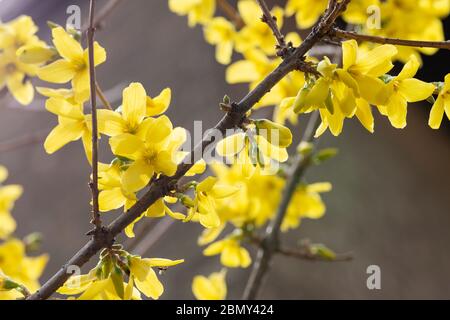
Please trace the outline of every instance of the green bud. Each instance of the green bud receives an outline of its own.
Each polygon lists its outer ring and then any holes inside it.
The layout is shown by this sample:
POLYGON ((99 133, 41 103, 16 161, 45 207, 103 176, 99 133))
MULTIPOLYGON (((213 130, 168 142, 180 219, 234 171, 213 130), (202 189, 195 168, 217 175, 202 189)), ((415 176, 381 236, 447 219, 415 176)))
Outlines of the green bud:
POLYGON ((314 154, 313 161, 315 164, 319 164, 336 156, 338 152, 339 151, 335 148, 328 148, 318 151, 315 155, 314 154))
POLYGON ((307 107, 305 104, 306 98, 309 93, 311 89, 310 87, 304 86, 298 93, 294 101, 294 105, 293 103, 295 113, 300 113, 304 111, 307 107))
POLYGON ((326 260, 335 260, 336 258, 336 254, 332 250, 325 246, 321 244, 313 244, 312 246, 311 244, 310 250, 312 254, 326 260))

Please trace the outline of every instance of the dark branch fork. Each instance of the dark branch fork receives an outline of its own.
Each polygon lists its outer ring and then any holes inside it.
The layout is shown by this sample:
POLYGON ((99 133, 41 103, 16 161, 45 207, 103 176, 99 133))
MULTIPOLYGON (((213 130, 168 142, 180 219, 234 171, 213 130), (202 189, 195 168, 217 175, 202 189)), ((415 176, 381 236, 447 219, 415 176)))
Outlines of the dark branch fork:
POLYGON ((257 0, 258 3, 263 13, 261 20, 266 23, 272 31, 273 34, 277 41, 278 55, 283 57, 287 52, 288 47, 287 46, 284 35, 282 34, 277 25, 276 17, 273 16, 270 11, 265 1, 266 0, 257 0))

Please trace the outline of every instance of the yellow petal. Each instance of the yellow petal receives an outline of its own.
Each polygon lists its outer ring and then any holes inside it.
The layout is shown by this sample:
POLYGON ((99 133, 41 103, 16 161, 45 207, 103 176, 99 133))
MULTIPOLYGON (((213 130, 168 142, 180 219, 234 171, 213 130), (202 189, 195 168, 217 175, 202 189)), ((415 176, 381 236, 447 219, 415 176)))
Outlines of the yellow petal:
POLYGON ((231 84, 242 83, 252 82, 258 79, 258 71, 253 63, 249 61, 245 60, 241 60, 234 63, 229 66, 226 70, 226 79, 227 83, 231 84))
POLYGON ((122 192, 120 188, 112 188, 114 189, 106 190, 102 190, 99 194, 99 207, 100 211, 105 212, 117 209, 123 207, 126 201, 126 197, 122 194, 122 192))
POLYGON ((125 124, 120 114, 111 110, 102 109, 97 111, 98 123, 98 128, 100 133, 107 135, 111 137, 116 136, 120 134, 125 133, 125 124))
POLYGON ((172 132, 173 128, 173 126, 170 120, 167 116, 163 115, 153 121, 149 126, 147 130, 146 137, 146 141, 153 141, 156 143, 158 143, 169 137, 172 132))
POLYGON ((141 160, 137 160, 132 163, 129 167, 124 173, 122 177, 122 181, 123 187, 127 192, 136 192, 140 190, 146 186, 149 182, 154 173, 153 168, 145 162, 141 160))
POLYGON ((130 124, 131 127, 136 126, 141 123, 146 115, 146 98, 147 100, 146 92, 142 84, 138 83, 131 83, 123 92, 123 101, 122 110, 123 116, 126 122, 130 124))
POLYGON ((343 64, 343 69, 346 70, 350 67, 355 64, 357 56, 358 45, 356 41, 354 40, 350 40, 342 42, 342 46, 343 64))
POLYGON ((407 79, 400 81, 398 88, 401 93, 406 99, 409 102, 415 102, 419 101, 424 100, 431 96, 435 88, 433 84, 424 82, 417 79, 411 78, 412 79, 407 79))
POLYGON ((49 98, 46 102, 45 106, 48 111, 60 116, 68 118, 75 120, 84 120, 84 115, 81 110, 81 106, 71 104, 67 100, 60 98, 49 98))
POLYGON ((439 128, 441 124, 444 113, 444 99, 442 96, 438 96, 438 97, 432 107, 430 112, 429 121, 428 123, 431 128, 435 129, 439 129, 439 128))
POLYGON ((55 152, 68 143, 72 141, 76 141, 82 136, 84 131, 84 126, 82 122, 76 121, 71 121, 66 123, 57 125, 49 134, 46 139, 44 143, 44 147, 47 153, 51 154, 55 152))
POLYGON ((184 262, 184 259, 173 260, 161 258, 149 258, 145 259, 142 260, 144 260, 152 267, 171 267, 180 264, 184 262))
POLYGON ((37 74, 39 78, 45 81, 53 83, 65 83, 71 80, 75 76, 76 72, 73 65, 69 62, 61 59, 39 69, 37 74))
POLYGON ((161 114, 165 112, 168 108, 170 104, 171 100, 171 89, 169 88, 165 88, 157 97, 153 98, 147 97, 146 108, 146 115, 149 116, 156 116, 161 114))
POLYGON ((245 133, 243 132, 239 132, 225 138, 219 142, 218 143, 216 147, 216 150, 220 156, 231 156, 235 155, 240 152, 241 152, 244 147, 245 141, 245 133))
POLYGON ((155 171, 159 173, 163 173, 168 176, 172 176, 176 173, 177 169, 177 165, 173 158, 171 153, 166 151, 162 151, 157 154, 157 155, 154 161, 154 167, 155 171))
POLYGON ((68 60, 82 60, 83 50, 79 42, 72 37, 61 27, 57 27, 52 29, 53 42, 59 54, 64 58, 68 60))
POLYGON ((397 77, 394 79, 399 80, 401 80, 413 78, 414 76, 417 72, 420 66, 420 63, 415 56, 411 56, 407 63, 404 65, 401 71, 397 77))
POLYGON ((144 142, 136 136, 127 133, 112 137, 109 141, 113 154, 133 159, 135 159, 136 155, 140 150, 144 148, 144 142))
POLYGON ((374 129, 374 120, 370 105, 363 99, 356 99, 356 104, 357 106, 356 113, 355 113, 357 117, 360 122, 369 132, 373 133, 374 129))
POLYGON ((34 88, 29 80, 24 81, 25 74, 18 72, 16 72, 6 78, 6 83, 9 91, 18 102, 23 105, 29 105, 33 99, 34 95, 34 88))

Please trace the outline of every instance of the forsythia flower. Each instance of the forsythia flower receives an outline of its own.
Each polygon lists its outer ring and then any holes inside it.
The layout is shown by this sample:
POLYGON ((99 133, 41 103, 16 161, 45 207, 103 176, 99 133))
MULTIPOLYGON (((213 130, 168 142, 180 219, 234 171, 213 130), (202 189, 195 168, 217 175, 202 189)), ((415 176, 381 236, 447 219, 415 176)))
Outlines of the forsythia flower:
POLYGON ((131 83, 127 88, 123 90, 123 98, 121 110, 121 114, 115 111, 103 109, 98 110, 99 124, 99 128, 100 132, 112 137, 122 134, 129 133, 141 137, 143 137, 147 128, 153 120, 146 116, 154 116, 163 113, 167 109, 170 102, 170 89, 165 89, 160 96, 153 98, 147 97, 144 87, 139 83, 131 83))
POLYGON ((185 220, 189 220, 194 217, 198 218, 199 222, 206 228, 213 228, 218 227, 221 223, 220 219, 216 211, 216 204, 217 200, 229 197, 236 193, 239 189, 236 187, 221 183, 219 183, 217 178, 210 176, 198 184, 195 188, 195 197, 193 205, 189 210, 188 216, 185 220))
POLYGON ((206 41, 211 44, 216 45, 216 52, 215 56, 217 61, 222 64, 229 64, 231 60, 236 33, 234 25, 224 18, 222 17, 216 17, 206 24, 204 28, 204 33, 206 41))
POLYGON ((227 288, 225 280, 226 276, 226 271, 224 268, 221 272, 217 272, 213 273, 207 278, 203 276, 198 276, 194 277, 192 285, 192 290, 196 299, 201 300, 225 300, 227 293, 227 288))
MULTIPOLYGON (((254 48, 261 49, 266 55, 275 55, 276 51, 276 40, 267 24, 261 21, 262 12, 258 4, 253 0, 242 0, 238 2, 238 7, 239 13, 243 20, 245 25, 238 33, 236 37, 236 50, 242 53, 254 48)), ((283 22, 283 10, 276 6, 271 13, 276 19, 277 24, 281 30, 283 22)))
POLYGON ((109 141, 111 146, 112 152, 116 155, 127 158, 133 161, 124 173, 122 177, 122 184, 124 189, 128 192, 135 192, 143 188, 150 180, 154 174, 164 174, 170 176, 176 173, 177 165, 175 158, 175 154, 179 145, 185 141, 184 132, 173 128, 169 118, 165 116, 157 118, 150 118, 146 119, 148 124, 142 134, 142 138, 128 133, 121 134, 113 137, 109 141))
MULTIPOLYGON (((292 141, 292 136, 289 129, 281 125, 280 124, 278 129, 264 132, 268 135, 259 134, 258 129, 256 130, 256 134, 253 136, 249 136, 248 133, 240 132, 228 136, 217 144, 216 149, 219 155, 230 158, 237 155, 237 163, 241 165, 242 169, 246 176, 251 176, 254 172, 255 167, 258 165, 263 168, 271 169, 272 160, 279 162, 285 162, 288 158, 288 154, 286 149, 292 141), (277 138, 272 137, 272 131, 276 131, 278 133, 277 138)), ((258 128, 257 123, 255 128, 258 128)))
POLYGON ((251 264, 251 258, 249 252, 244 248, 240 246, 240 242, 234 237, 230 237, 213 243, 209 245, 205 250, 204 248, 203 254, 207 256, 211 256, 219 254, 221 255, 220 260, 222 265, 233 268, 239 267, 246 268, 251 264))
POLYGON ((311 27, 318 19, 324 12, 327 7, 328 0, 289 0, 286 5, 286 13, 289 17, 295 14, 297 24, 299 28, 304 29, 311 27))
POLYGON ((99 179, 98 183, 100 192, 99 193, 99 209, 102 213, 123 207, 125 211, 132 206, 137 200, 135 193, 126 191, 122 186, 121 180, 123 172, 120 163, 117 161, 109 165, 99 163, 99 179))
POLYGON ((188 15, 188 23, 190 27, 194 27, 197 23, 202 24, 207 23, 212 17, 214 15, 216 4, 215 0, 169 0, 169 9, 179 15, 188 15))
POLYGON ((95 268, 85 275, 72 276, 66 282, 57 292, 66 295, 78 295, 78 300, 141 300, 140 291, 147 297, 158 299, 164 291, 164 289, 155 272, 152 268, 157 268, 164 269, 184 262, 184 260, 173 260, 158 258, 148 258, 144 259, 138 256, 133 256, 122 250, 116 251, 114 249, 107 253, 102 252, 100 261, 95 268), (124 283, 124 274, 128 275, 128 283, 124 283))
POLYGON ((437 98, 431 109, 430 113, 429 122, 429 126, 434 129, 439 129, 444 113, 444 109, 448 119, 450 120, 450 73, 445 76, 444 84, 440 90, 437 98))
MULTIPOLYGON (((22 192, 22 187, 19 185, 10 185, 2 186, 0 185, 0 239, 4 239, 8 237, 16 228, 16 223, 12 216, 10 212, 12 209, 16 200, 21 196, 22 192)), ((2 166, 0 166, 0 184, 7 178, 8 173, 6 169, 2 166)))
MULTIPOLYGON (((56 27, 52 29, 53 43, 61 57, 62 58, 54 62, 39 69, 38 72, 38 76, 43 80, 53 83, 64 83, 71 81, 75 94, 85 94, 85 91, 89 90, 89 66, 88 49, 84 50, 80 44, 61 27, 56 27)), ((95 66, 102 64, 106 59, 106 52, 96 41, 94 44, 94 62, 95 66)))
POLYGON ((44 143, 44 147, 47 153, 52 154, 70 142, 75 141, 81 138, 87 158, 91 161, 92 146, 91 138, 92 134, 90 116, 84 115, 81 104, 74 104, 62 98, 49 98, 46 102, 45 106, 48 111, 58 116, 58 124, 49 134, 44 143))
MULTIPOLYGON (((19 239, 11 239, 0 245, 0 270, 12 280, 26 287, 30 292, 34 292, 40 287, 38 280, 42 273, 48 260, 48 255, 43 255, 36 257, 26 257, 25 246, 19 239)), ((0 299, 12 299, 23 296, 17 292, 8 292, 4 293, 0 292, 0 299)))
POLYGON ((299 226, 302 218, 317 219, 321 218, 324 215, 326 208, 322 201, 319 193, 331 191, 331 183, 313 183, 315 184, 304 185, 300 185, 295 192, 291 200, 287 209, 286 215, 282 223, 281 228, 282 231, 286 231, 289 229, 294 229, 299 226))
POLYGON ((407 106, 407 102, 415 102, 424 100, 431 96, 435 88, 433 84, 426 83, 417 79, 413 78, 419 67, 419 63, 416 57, 411 55, 411 58, 404 66, 401 72, 395 77, 390 80, 387 86, 390 94, 389 101, 384 105, 378 107, 383 114, 387 115, 392 125, 397 128, 403 128, 406 126, 407 106))
POLYGON ((0 90, 7 86, 8 90, 19 103, 23 105, 28 105, 33 100, 34 94, 34 90, 29 78, 35 76, 38 69, 39 64, 33 63, 27 63, 21 60, 17 54, 18 51, 27 46, 34 46, 43 47, 44 45, 35 34, 38 29, 31 18, 28 16, 21 16, 5 24, 0 24, 0 90))
POLYGON ((154 267, 163 268, 172 267, 185 261, 183 260, 173 260, 158 258, 149 258, 143 259, 138 256, 133 256, 129 258, 130 277, 133 277, 137 288, 145 295, 154 299, 158 299, 163 293, 164 289, 161 283, 158 279, 155 272, 152 268, 154 267))

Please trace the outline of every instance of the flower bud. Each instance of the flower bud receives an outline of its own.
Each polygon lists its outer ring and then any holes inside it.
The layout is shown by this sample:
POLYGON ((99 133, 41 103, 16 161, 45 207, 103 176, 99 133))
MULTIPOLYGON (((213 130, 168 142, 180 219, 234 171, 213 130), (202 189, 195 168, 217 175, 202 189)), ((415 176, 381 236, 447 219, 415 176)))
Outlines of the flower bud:
POLYGON ((269 143, 278 145, 279 147, 284 148, 288 147, 292 142, 292 134, 289 128, 277 123, 271 121, 266 119, 262 119, 257 121, 256 119, 255 124, 258 130, 258 131, 263 130, 267 130, 267 136, 264 136, 269 143), (278 136, 278 143, 272 140, 278 136))

